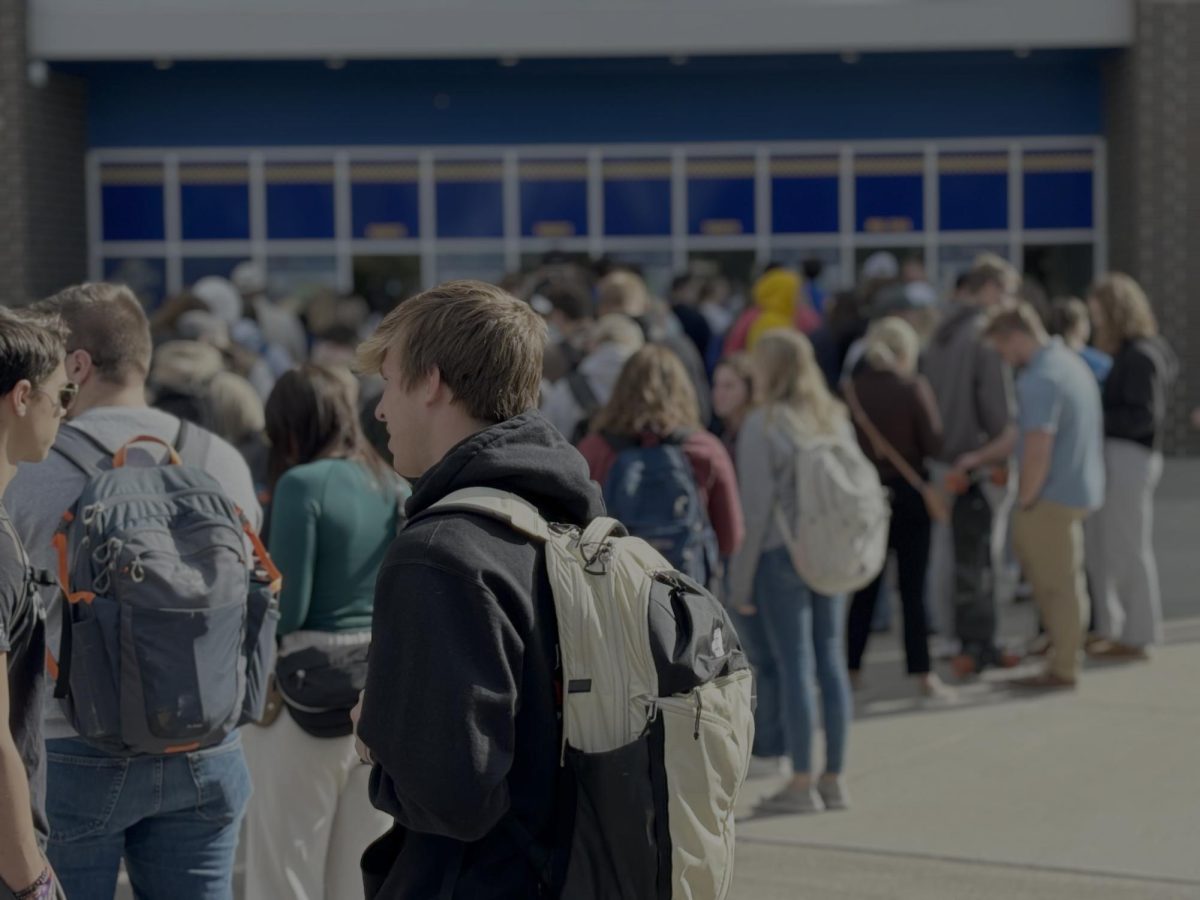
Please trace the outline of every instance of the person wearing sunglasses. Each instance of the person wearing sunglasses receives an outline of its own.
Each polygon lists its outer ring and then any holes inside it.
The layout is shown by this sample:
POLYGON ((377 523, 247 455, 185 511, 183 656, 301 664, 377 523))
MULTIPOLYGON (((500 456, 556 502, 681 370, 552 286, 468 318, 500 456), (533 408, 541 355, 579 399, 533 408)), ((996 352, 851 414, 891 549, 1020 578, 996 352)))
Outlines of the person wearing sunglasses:
MULTIPOLYGON (((57 896, 54 874, 44 854, 48 831, 44 809, 45 769, 41 723, 44 698, 45 612, 35 584, 37 576, 7 512, 0 501, 0 898, 49 898, 57 896)), ((58 320, 26 317, 0 307, 0 496, 6 490, 20 464, 44 461, 54 442, 58 428, 78 389, 68 380, 64 365, 66 329, 58 320)))
MULTIPOLYGON (((46 707, 46 815, 51 829, 46 853, 71 900, 113 900, 122 859, 134 894, 138 896, 232 900, 236 843, 251 786, 238 730, 219 744, 166 754, 122 755, 82 740, 57 703, 46 707)), ((153 353, 149 322, 138 298, 124 285, 88 283, 69 287, 33 306, 36 312, 59 315, 68 330, 65 367, 71 380, 79 384, 78 395, 46 461, 20 470, 4 497, 34 565, 51 571, 59 564, 52 541, 66 510, 74 508, 95 470, 107 469, 116 450, 135 438, 146 437, 173 447, 187 464, 208 472, 257 532, 263 519, 249 469, 237 449, 199 425, 185 429, 178 417, 147 406, 146 384, 153 353)), ((62 605, 54 588, 40 591, 47 606, 47 649, 60 656, 62 605)), ((158 465, 163 453, 151 445, 140 445, 128 455, 132 466, 158 465)), ((208 701, 198 685, 182 687, 176 699, 179 708, 199 708, 208 701)), ((152 629, 138 632, 149 652, 164 652, 170 641, 152 629)), ((172 608, 171 585, 161 585, 163 608, 172 608)), ((82 542, 67 544, 68 559, 80 557, 82 542)))

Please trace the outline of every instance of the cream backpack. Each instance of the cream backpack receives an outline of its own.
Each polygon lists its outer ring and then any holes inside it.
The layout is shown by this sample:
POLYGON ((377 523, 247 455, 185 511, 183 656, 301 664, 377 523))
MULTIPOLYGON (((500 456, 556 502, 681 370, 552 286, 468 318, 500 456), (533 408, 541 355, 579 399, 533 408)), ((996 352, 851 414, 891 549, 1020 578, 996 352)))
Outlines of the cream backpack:
POLYGON ((584 528, 547 523, 530 503, 512 494, 487 488, 468 488, 449 495, 427 511, 468 511, 499 520, 543 546, 557 614, 563 690, 562 761, 566 799, 573 803, 573 824, 555 848, 537 848, 545 882, 554 896, 600 900, 721 900, 727 896, 733 875, 735 801, 747 775, 753 737, 753 677, 727 613, 709 591, 677 572, 643 540, 629 537, 616 519, 598 518, 584 528))
POLYGON ((795 475, 797 522, 788 522, 781 504, 774 505, 774 517, 798 574, 812 590, 827 596, 851 593, 871 584, 886 564, 891 513, 889 499, 875 467, 863 453, 852 433, 816 434, 793 425, 791 434, 795 449, 795 475))

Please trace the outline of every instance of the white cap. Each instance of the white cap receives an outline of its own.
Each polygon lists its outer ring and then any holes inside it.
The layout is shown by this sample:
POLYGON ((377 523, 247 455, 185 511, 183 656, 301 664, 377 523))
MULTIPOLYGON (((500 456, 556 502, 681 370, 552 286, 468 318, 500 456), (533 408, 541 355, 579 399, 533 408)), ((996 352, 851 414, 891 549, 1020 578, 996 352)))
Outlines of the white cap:
POLYGON ((881 251, 873 254, 867 258, 862 267, 861 276, 864 281, 871 280, 886 280, 898 277, 900 269, 898 261, 892 253, 885 251, 881 251))
POLYGON ((266 274, 262 266, 253 261, 248 260, 241 263, 234 268, 231 275, 231 281, 243 296, 253 296, 266 292, 266 274))
POLYGON ((196 282, 191 289, 192 294, 204 303, 213 314, 227 324, 232 325, 243 317, 242 296, 229 280, 219 276, 207 276, 196 282))

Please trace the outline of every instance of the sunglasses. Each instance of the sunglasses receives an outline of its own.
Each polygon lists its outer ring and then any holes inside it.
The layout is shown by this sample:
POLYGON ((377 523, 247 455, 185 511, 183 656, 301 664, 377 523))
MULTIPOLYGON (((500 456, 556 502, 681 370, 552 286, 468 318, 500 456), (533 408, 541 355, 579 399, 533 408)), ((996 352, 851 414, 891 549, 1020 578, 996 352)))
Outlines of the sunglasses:
POLYGON ((61 415, 67 413, 78 395, 79 389, 79 384, 68 382, 59 389, 56 397, 39 389, 35 389, 35 393, 39 393, 57 400, 58 407, 58 411, 61 415))

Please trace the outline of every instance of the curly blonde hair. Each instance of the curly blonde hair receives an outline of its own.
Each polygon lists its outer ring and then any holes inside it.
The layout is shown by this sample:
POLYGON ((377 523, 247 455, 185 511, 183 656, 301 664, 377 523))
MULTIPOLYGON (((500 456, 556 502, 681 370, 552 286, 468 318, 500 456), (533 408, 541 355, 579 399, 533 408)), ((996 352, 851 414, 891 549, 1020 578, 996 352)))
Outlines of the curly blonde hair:
POLYGON ((767 409, 768 417, 782 416, 808 430, 823 434, 834 434, 846 420, 845 408, 829 391, 822 372, 817 364, 812 344, 802 333, 789 329, 778 329, 764 333, 753 350, 755 377, 755 401, 767 409))
POLYGON ((624 365, 608 404, 598 413, 593 426, 594 431, 621 436, 635 436, 648 432, 664 437, 683 429, 697 429, 701 427, 698 401, 695 389, 683 363, 673 351, 658 345, 647 345, 632 355, 624 365))
POLYGON ((1123 273, 1113 272, 1102 277, 1091 288, 1088 295, 1100 312, 1095 323, 1095 343, 1098 348, 1110 354, 1115 354, 1126 341, 1158 335, 1158 325, 1145 292, 1133 278, 1123 273))

